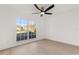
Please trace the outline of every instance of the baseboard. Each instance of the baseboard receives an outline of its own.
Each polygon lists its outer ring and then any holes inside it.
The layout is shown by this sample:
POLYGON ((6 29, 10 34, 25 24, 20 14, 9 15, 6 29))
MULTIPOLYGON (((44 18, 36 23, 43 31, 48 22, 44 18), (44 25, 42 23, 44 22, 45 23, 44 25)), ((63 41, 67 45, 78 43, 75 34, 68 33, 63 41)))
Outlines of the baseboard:
POLYGON ((28 41, 20 44, 15 45, 5 48, 0 49, 0 51, 6 50, 12 48, 23 45, 28 44, 34 42, 41 40, 43 39, 34 39, 32 40, 26 40, 28 41))
POLYGON ((49 40, 61 43, 69 45, 75 46, 79 47, 79 45, 71 43, 65 41, 61 41, 53 39, 45 38, 48 40, 49 40))

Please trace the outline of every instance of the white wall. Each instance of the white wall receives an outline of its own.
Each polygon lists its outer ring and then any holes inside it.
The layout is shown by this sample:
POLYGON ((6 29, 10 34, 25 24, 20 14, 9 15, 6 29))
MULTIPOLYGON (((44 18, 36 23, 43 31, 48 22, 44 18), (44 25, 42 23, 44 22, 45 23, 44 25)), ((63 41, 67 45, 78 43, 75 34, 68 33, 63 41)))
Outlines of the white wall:
MULTIPOLYGON (((59 8, 58 9, 56 8, 54 10, 56 10, 56 11, 53 11, 54 13, 57 12, 57 11, 60 13, 57 13, 55 15, 52 16, 45 15, 44 17, 40 18, 39 15, 32 15, 31 13, 34 12, 35 10, 38 10, 34 8, 32 8, 33 6, 32 5, 0 5, 0 50, 2 50, 2 49, 10 48, 10 47, 13 47, 18 45, 20 45, 31 41, 36 41, 36 40, 39 40, 44 38, 47 38, 52 40, 56 40, 56 41, 65 42, 65 43, 73 44, 73 45, 78 45, 79 46, 79 8, 74 9, 73 8, 71 10, 67 10, 67 5, 66 8, 65 8, 67 11, 66 12, 62 12, 61 10, 62 10, 62 7, 63 7, 63 11, 65 6, 60 5, 62 6, 61 9, 59 8), (37 24, 37 38, 33 40, 28 41, 30 40, 20 41, 20 42, 16 42, 16 17, 20 17, 25 19, 31 19, 34 20, 36 23, 37 24), (58 11, 58 9, 60 9, 61 12, 58 11), (32 10, 32 9, 34 9, 32 10), (31 8, 31 9, 30 8, 31 8), (57 10, 56 9, 57 9, 57 10)), ((71 6, 68 7, 70 9, 71 6)), ((58 7, 60 7, 59 4, 58 7)), ((74 6, 75 7, 75 6, 74 6)), ((77 7, 77 6, 76 6, 77 7)))
MULTIPOLYGON (((39 17, 33 16, 32 14, 29 14, 25 12, 29 12, 32 9, 29 9, 28 7, 31 7, 31 5, 30 6, 26 5, 26 6, 25 5, 0 5, 0 50, 2 50, 2 49, 10 48, 10 47, 13 47, 18 45, 24 44, 24 43, 30 42, 30 41, 36 41, 36 40, 39 40, 42 39, 44 36, 43 35, 44 35, 44 29, 43 28, 44 27, 43 25, 45 24, 43 24, 43 20, 40 20, 39 17), (32 39, 32 40, 19 41, 19 42, 16 42, 16 17, 21 17, 25 19, 31 19, 31 20, 34 20, 37 26, 37 38, 36 39, 32 39), (23 9, 24 8, 26 7, 26 9, 25 10, 23 9), (17 8, 14 8, 14 7, 17 7, 17 8), (23 13, 22 13, 22 10, 23 10, 23 13), (25 6, 25 7, 22 6, 25 6), (23 8, 20 7, 23 7, 23 8), (13 7, 13 6, 15 6, 13 7)), ((31 12, 30 12, 31 13, 31 12)))
MULTIPOLYGON (((79 4, 78 6, 74 5, 76 7, 78 7, 78 8, 73 8, 69 10, 62 12, 59 14, 56 13, 54 16, 50 16, 52 17, 46 19, 46 30, 47 28, 46 33, 46 38, 48 38, 48 39, 62 42, 70 44, 79 46, 79 8, 79 4)), ((65 6, 64 5, 64 7, 65 7, 65 6)), ((66 7, 67 7, 67 6, 66 5, 66 7)))

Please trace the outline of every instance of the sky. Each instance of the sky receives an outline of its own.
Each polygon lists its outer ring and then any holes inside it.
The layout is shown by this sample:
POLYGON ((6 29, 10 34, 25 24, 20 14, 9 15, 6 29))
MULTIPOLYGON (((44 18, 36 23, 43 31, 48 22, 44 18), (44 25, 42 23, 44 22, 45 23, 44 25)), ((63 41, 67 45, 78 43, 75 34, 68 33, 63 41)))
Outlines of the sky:
POLYGON ((19 25, 23 25, 21 26, 26 25, 27 25, 28 21, 26 19, 16 18, 16 24, 19 25))
POLYGON ((35 24, 34 21, 25 19, 20 18, 16 18, 16 24, 19 25, 23 26, 29 24, 30 25, 34 25, 35 24))

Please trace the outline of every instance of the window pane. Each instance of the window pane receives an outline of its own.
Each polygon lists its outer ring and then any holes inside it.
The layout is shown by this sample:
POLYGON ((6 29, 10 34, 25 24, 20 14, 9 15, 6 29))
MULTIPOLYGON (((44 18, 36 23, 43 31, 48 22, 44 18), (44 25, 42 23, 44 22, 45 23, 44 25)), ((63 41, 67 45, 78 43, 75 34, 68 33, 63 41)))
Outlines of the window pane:
POLYGON ((36 35, 32 35, 32 38, 36 38, 36 35))
POLYGON ((34 38, 36 38, 36 24, 31 20, 30 19, 28 27, 29 29, 29 39, 34 38))
POLYGON ((16 40, 17 39, 16 41, 20 41, 20 34, 17 34, 16 40))
POLYGON ((20 19, 17 18, 16 20, 17 30, 16 32, 17 36, 16 35, 17 41, 18 41, 22 40, 20 38, 20 33, 19 35, 20 31, 20 19))
POLYGON ((17 29, 17 33, 16 31, 17 35, 17 41, 23 40, 27 39, 27 20, 18 18, 16 19, 17 29))

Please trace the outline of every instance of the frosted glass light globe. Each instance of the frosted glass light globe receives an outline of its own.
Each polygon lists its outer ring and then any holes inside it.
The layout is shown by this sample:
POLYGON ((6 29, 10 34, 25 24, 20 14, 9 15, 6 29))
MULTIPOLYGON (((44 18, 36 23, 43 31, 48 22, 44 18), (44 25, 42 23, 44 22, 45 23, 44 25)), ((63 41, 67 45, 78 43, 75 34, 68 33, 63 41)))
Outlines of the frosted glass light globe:
POLYGON ((44 15, 44 12, 41 12, 42 15, 44 15))

